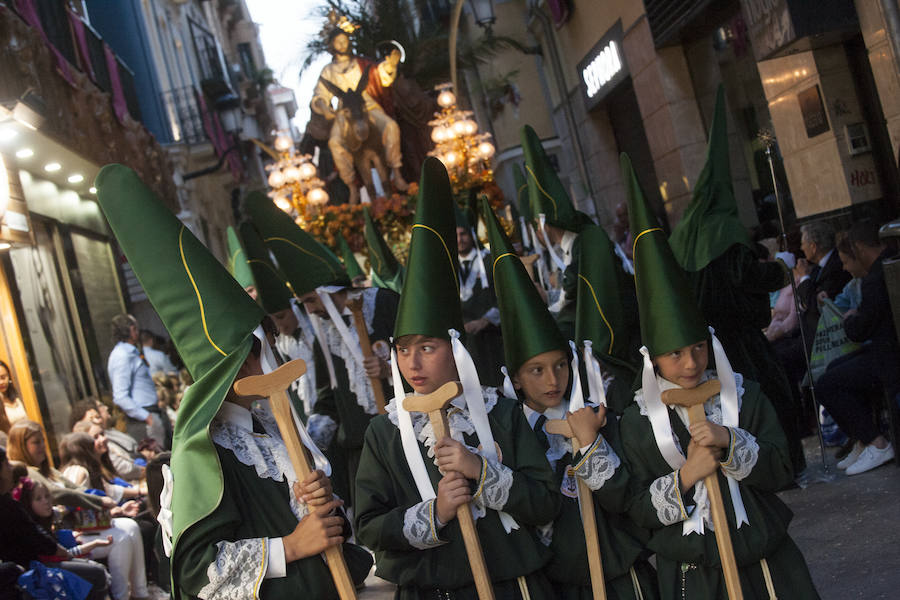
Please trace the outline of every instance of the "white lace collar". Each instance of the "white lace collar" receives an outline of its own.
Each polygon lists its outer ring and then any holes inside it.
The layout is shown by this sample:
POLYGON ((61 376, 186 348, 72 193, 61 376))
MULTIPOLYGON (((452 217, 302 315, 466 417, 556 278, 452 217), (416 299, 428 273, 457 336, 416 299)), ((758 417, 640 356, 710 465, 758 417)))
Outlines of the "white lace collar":
MULTIPOLYGON (((716 394, 704 403, 705 412, 710 420, 721 425, 722 420, 722 416, 720 395, 716 394)), ((743 377, 739 372, 734 373, 738 399, 738 411, 742 406, 742 397, 745 390, 742 386, 743 381, 743 377)), ((682 387, 665 379, 657 374, 657 381, 660 392, 672 389, 682 389, 682 387)), ((643 395, 643 388, 635 392, 634 399, 640 409, 640 414, 646 416, 648 415, 646 404, 643 395)), ((669 406, 669 410, 675 410, 683 422, 687 424, 687 411, 679 407, 669 406)), ((701 378, 700 383, 716 378, 716 372, 713 370, 707 370, 701 378)))
POLYGON ((217 420, 251 432, 253 431, 252 415, 250 411, 236 403, 225 400, 222 404, 215 418, 217 420))
MULTIPOLYGON (((288 481, 289 487, 298 479, 277 428, 274 417, 262 402, 251 410, 226 400, 210 424, 210 437, 215 444, 230 451, 240 463, 255 469, 258 477, 273 480, 277 482, 288 481), (266 434, 253 433, 253 420, 254 416, 265 430, 266 434)), ((306 504, 299 502, 294 493, 288 493, 292 511, 299 520, 309 512, 306 504)))
MULTIPOLYGON (((475 435, 475 428, 466 408, 464 397, 462 395, 452 401, 448 414, 448 421, 452 438, 465 444, 464 435, 475 435)), ((433 457, 433 447, 436 442, 432 427, 426 414, 410 412, 414 431, 419 442, 425 445, 428 450, 428 456, 433 457)), ((499 395, 495 387, 481 386, 486 410, 489 414, 497 403, 499 395)), ((389 419, 394 426, 398 427, 396 396, 389 403, 385 408, 389 419)))

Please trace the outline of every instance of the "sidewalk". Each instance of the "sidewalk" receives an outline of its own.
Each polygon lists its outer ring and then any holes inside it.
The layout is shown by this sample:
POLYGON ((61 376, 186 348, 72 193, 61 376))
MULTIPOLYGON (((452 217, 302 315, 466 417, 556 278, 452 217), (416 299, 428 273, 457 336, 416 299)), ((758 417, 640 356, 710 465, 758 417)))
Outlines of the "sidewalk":
MULTIPOLYGON (((837 477, 828 483, 813 483, 804 489, 797 489, 779 494, 795 513, 789 530, 794 540, 803 552, 822 600, 844 600, 859 598, 869 600, 900 598, 900 520, 896 517, 900 506, 900 470, 893 462, 863 474, 848 477, 834 467, 834 449, 828 449, 830 470, 837 477)), ((816 437, 803 440, 809 465, 815 470, 821 463, 816 437)))

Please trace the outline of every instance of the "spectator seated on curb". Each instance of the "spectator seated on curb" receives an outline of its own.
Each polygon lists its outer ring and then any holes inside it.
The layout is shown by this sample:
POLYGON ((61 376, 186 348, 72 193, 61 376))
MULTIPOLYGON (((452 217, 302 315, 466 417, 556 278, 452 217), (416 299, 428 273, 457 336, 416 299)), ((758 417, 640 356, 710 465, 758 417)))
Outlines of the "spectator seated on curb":
POLYGON ((900 388, 900 348, 894 326, 882 263, 890 255, 879 239, 877 226, 873 221, 866 220, 853 224, 848 235, 859 269, 866 271, 861 283, 861 299, 858 308, 848 310, 843 317, 844 330, 850 340, 864 344, 860 349, 831 363, 818 383, 820 401, 847 434, 858 440, 856 446, 837 466, 851 475, 863 473, 891 460, 895 454, 893 446, 880 432, 875 422, 875 407, 872 401, 873 395, 887 394, 888 398, 894 398, 900 388))

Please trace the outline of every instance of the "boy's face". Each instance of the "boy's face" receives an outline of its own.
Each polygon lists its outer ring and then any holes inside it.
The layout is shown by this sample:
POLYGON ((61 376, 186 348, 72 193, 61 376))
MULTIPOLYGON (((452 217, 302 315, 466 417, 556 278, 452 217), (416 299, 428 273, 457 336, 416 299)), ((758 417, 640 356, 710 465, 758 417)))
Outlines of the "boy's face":
POLYGON ((666 354, 656 356, 653 360, 663 378, 684 388, 689 389, 697 386, 708 364, 708 344, 706 340, 680 348, 666 354))
POLYGON ((270 314, 271 318, 281 335, 292 335, 300 325, 291 307, 287 308, 270 314))
POLYGON ((561 350, 553 350, 536 355, 524 363, 512 379, 515 388, 522 391, 525 397, 525 403, 531 408, 539 412, 559 405, 562 401, 564 393, 568 385, 569 375, 568 356, 561 350))
POLYGON ((458 380, 458 376, 450 342, 439 338, 419 337, 410 342, 397 342, 397 349, 398 368, 406 381, 411 385, 416 393, 427 394, 434 392, 445 383, 458 380))

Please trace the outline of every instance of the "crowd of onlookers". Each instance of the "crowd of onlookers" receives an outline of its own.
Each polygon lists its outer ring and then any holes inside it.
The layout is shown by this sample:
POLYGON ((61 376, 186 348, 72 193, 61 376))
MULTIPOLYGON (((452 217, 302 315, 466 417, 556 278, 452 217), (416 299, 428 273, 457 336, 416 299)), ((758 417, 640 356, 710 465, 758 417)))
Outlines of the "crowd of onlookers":
POLYGON ((898 249, 890 237, 880 238, 879 223, 865 219, 853 223, 847 230, 838 232, 826 221, 814 221, 800 227, 799 249, 776 253, 775 241, 767 248, 790 267, 794 281, 772 295, 772 320, 765 333, 787 375, 800 421, 792 433, 801 436, 813 433, 818 418, 827 445, 839 447, 837 466, 849 475, 863 473, 894 459, 894 449, 886 433, 888 424, 881 414, 890 410, 900 394, 900 354, 883 264, 898 256, 898 249), (813 361, 813 390, 823 410, 815 414, 807 368, 807 358, 813 361))
POLYGON ((134 344, 133 319, 127 316, 129 336, 117 341, 131 345, 137 360, 125 366, 132 372, 128 377, 113 371, 123 367, 111 358, 109 366, 114 398, 125 398, 125 405, 111 405, 90 397, 71 404, 70 431, 50 439, 41 424, 28 418, 6 365, 0 361, 0 391, 6 411, 0 411, 0 531, 3 542, 0 546, 0 598, 19 598, 22 589, 38 597, 41 588, 55 587, 48 597, 113 599, 118 600, 168 598, 168 568, 157 539, 159 526, 156 519, 160 486, 153 477, 168 462, 171 431, 178 405, 190 379, 186 371, 177 369, 171 359, 156 347, 161 341, 149 331, 140 332, 141 345, 134 344), (165 423, 165 428, 152 428, 145 418, 144 427, 128 427, 130 418, 124 407, 133 408, 135 399, 140 408, 165 423), (137 394, 153 390, 152 404, 139 404, 147 399, 137 394), (54 462, 48 449, 55 447, 54 462))

